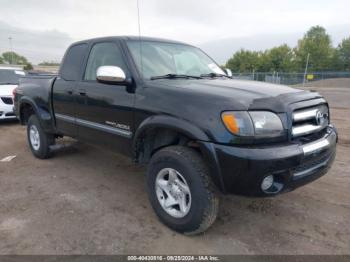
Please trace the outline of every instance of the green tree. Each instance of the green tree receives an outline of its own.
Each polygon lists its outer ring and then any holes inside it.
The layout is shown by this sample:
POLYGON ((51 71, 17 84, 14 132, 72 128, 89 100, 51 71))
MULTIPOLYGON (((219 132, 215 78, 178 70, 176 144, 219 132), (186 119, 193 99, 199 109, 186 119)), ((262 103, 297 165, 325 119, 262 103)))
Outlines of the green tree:
POLYGON ((336 51, 339 62, 341 69, 339 70, 350 71, 350 37, 348 38, 343 40, 341 44, 340 43, 336 51))
POLYGON ((299 70, 302 71, 306 64, 308 54, 310 54, 309 61, 309 71, 323 71, 331 69, 330 66, 334 52, 334 50, 331 43, 331 39, 324 28, 320 26, 314 26, 307 32, 301 40, 299 40, 298 45, 295 50, 298 67, 299 70))
POLYGON ((27 70, 32 70, 33 68, 32 64, 28 61, 26 57, 20 55, 14 52, 5 52, 2 54, 2 58, 0 55, 0 64, 3 63, 13 64, 20 65, 24 65, 24 69, 27 70))
POLYGON ((44 66, 58 66, 61 64, 59 62, 51 61, 44 61, 40 63, 39 64, 39 65, 44 66))
POLYGON ((2 55, 4 62, 10 64, 24 65, 28 64, 28 60, 25 57, 18 54, 14 52, 4 52, 2 55))
POLYGON ((246 50, 242 49, 238 51, 226 62, 226 67, 230 69, 234 72, 251 72, 255 70, 258 70, 259 66, 259 58, 261 55, 261 52, 249 51, 246 50))
POLYGON ((32 70, 33 70, 33 65, 32 64, 28 62, 24 67, 24 70, 29 70, 27 71, 32 70))
POLYGON ((285 44, 280 46, 272 48, 273 49, 266 50, 260 58, 260 66, 259 71, 268 72, 274 72, 272 71, 281 72, 288 72, 295 71, 296 67, 295 62, 295 54, 293 50, 287 45, 285 44))

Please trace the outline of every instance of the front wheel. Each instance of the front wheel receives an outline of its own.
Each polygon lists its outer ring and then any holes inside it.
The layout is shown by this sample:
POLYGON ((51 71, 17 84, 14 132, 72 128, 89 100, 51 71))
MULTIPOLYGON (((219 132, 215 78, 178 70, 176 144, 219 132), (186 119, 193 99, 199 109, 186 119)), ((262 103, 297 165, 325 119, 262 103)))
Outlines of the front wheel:
POLYGON ((36 115, 31 115, 28 121, 27 126, 27 134, 29 145, 33 154, 38 158, 43 159, 49 158, 51 154, 50 153, 50 145, 54 144, 54 136, 51 134, 45 133, 42 128, 41 129, 40 123, 36 115))
POLYGON ((181 146, 172 146, 159 150, 151 159, 147 175, 148 192, 150 201, 156 213, 162 222, 172 229, 178 232, 188 234, 197 234, 203 232, 213 224, 217 216, 219 203, 219 199, 214 185, 211 180, 208 169, 200 155, 193 149, 181 146))

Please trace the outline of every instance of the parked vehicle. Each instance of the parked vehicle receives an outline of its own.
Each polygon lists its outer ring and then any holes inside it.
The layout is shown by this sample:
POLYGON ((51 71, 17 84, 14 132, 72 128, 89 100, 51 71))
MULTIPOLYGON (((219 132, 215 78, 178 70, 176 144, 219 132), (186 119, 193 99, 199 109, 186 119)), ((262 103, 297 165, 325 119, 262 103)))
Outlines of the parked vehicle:
POLYGON ((127 37, 108 37, 78 42, 69 47, 57 76, 29 76, 21 80, 15 96, 16 112, 22 124, 26 124, 29 146, 36 157, 44 159, 50 156, 50 146, 54 144, 57 137, 68 136, 90 143, 95 143, 132 157, 137 163, 148 164, 147 187, 150 201, 160 220, 171 228, 181 233, 194 234, 205 231, 216 219, 219 205, 219 192, 259 196, 274 196, 282 192, 287 192, 316 179, 325 174, 331 166, 335 156, 337 137, 336 130, 330 123, 329 108, 325 99, 318 93, 294 89, 289 87, 252 81, 233 80, 210 58, 198 48, 178 42, 151 38, 127 37))
POLYGON ((13 90, 18 86, 19 78, 25 75, 24 71, 20 68, 6 67, 0 66, 0 120, 9 119, 14 119, 16 118, 15 114, 13 110, 13 90))

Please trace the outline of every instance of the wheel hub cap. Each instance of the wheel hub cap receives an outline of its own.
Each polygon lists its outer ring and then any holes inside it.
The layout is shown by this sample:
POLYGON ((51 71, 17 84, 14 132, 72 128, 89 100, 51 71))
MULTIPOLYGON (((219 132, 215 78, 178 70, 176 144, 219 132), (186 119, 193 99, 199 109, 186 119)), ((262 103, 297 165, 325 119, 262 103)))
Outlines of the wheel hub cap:
POLYGON ((34 150, 38 150, 40 147, 40 137, 39 132, 36 126, 35 127, 34 125, 30 127, 29 136, 30 138, 30 142, 34 150))
POLYGON ((170 168, 166 168, 159 171, 157 175, 155 184, 156 194, 159 202, 163 209, 170 215, 176 218, 181 218, 187 215, 190 209, 191 205, 191 193, 187 182, 184 178, 179 172, 174 169, 170 168))

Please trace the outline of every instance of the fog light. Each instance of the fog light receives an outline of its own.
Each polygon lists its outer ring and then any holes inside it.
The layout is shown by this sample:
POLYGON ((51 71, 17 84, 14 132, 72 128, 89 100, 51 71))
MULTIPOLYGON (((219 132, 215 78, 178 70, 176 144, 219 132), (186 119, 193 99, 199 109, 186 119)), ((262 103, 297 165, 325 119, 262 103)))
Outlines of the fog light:
POLYGON ((270 176, 265 177, 262 182, 261 185, 261 189, 264 191, 266 191, 272 187, 274 182, 274 178, 273 175, 268 175, 270 176))

